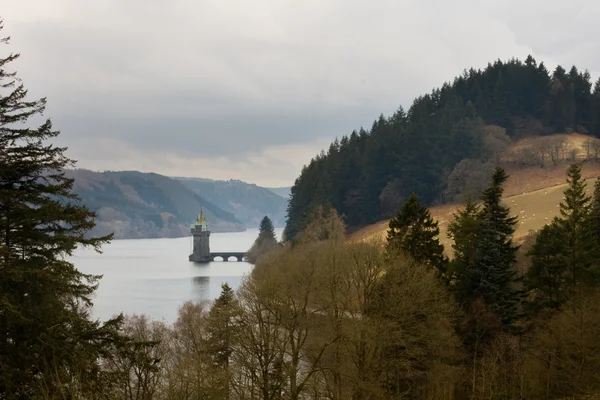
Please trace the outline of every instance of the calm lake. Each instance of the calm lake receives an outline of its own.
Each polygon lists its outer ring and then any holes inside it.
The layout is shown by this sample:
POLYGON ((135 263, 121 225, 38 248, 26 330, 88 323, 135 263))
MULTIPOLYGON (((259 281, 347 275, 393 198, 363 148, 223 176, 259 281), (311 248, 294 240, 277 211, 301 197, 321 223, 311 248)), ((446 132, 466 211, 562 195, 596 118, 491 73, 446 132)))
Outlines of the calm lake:
MULTIPOLYGON (((145 314, 155 319, 170 323, 176 321, 178 308, 186 301, 211 300, 219 296, 221 284, 226 282, 234 288, 238 287, 243 277, 251 271, 252 265, 245 262, 213 262, 205 264, 195 264, 188 261, 191 243, 190 237, 174 239, 146 239, 116 240, 103 247, 103 254, 98 254, 90 249, 80 249, 75 253, 74 262, 77 268, 84 273, 104 275, 94 298, 93 313, 95 317, 105 320, 121 312, 128 314, 145 314)), ((211 251, 247 251, 258 235, 258 229, 252 229, 245 232, 233 233, 211 233, 211 251)), ((283 229, 276 229, 279 238, 283 229)))

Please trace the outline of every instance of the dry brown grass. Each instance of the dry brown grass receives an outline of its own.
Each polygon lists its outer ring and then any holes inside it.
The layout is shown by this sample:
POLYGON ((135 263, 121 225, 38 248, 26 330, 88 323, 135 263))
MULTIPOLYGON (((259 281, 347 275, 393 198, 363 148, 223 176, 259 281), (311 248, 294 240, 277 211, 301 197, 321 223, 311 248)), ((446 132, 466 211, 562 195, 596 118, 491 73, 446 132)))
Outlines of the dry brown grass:
MULTIPOLYGON (((564 190, 566 186, 566 171, 570 165, 566 163, 546 168, 530 167, 520 169, 514 168, 507 168, 510 177, 505 186, 505 194, 504 201, 511 209, 513 215, 517 215, 519 219, 514 240, 520 244, 531 231, 537 231, 559 214, 559 204, 562 200, 564 190)), ((438 220, 440 231, 440 241, 448 251, 451 246, 451 241, 447 236, 448 225, 454 218, 454 214, 461 204, 447 204, 433 207, 430 210, 433 217, 438 220)), ((385 220, 365 227, 351 234, 348 240, 359 241, 385 240, 389 221, 385 220)), ((588 194, 593 191, 594 180, 600 176, 600 162, 583 162, 582 173, 588 184, 588 194)), ((583 143, 588 137, 584 135, 574 134, 574 141, 583 143)))
MULTIPOLYGON (((564 184, 569 163, 559 164, 559 165, 542 168, 538 167, 529 167, 525 168, 507 167, 506 170, 510 176, 505 186, 505 196, 509 197, 564 184)), ((600 162, 587 161, 582 164, 582 175, 585 179, 594 178, 600 176, 600 162)))
MULTIPOLYGON (((526 237, 530 230, 536 231, 540 229, 558 215, 559 204, 562 200, 566 183, 518 195, 505 197, 504 202, 511 208, 512 214, 518 216, 519 220, 514 236, 516 241, 520 242, 526 237)), ((446 248, 450 248, 451 242, 447 235, 448 224, 454 219, 454 214, 461 204, 449 204, 447 205, 435 206, 431 208, 431 214, 438 221, 440 229, 440 241, 446 248)), ((369 241, 385 239, 389 221, 385 220, 365 227, 354 233, 350 236, 350 240, 360 241, 365 240, 369 241)), ((588 191, 591 195, 595 178, 586 179, 588 186, 588 191)))
MULTIPOLYGON (((558 133, 560 134, 549 135, 544 137, 551 138, 564 137, 567 141, 569 148, 577 150, 577 157, 584 160, 586 151, 585 153, 584 143, 589 139, 593 139, 593 136, 591 136, 579 133, 574 133, 570 134, 558 133)), ((509 152, 513 152, 521 150, 525 148, 534 146, 535 139, 539 139, 539 136, 534 136, 532 137, 527 137, 519 140, 515 143, 510 146, 509 152)))

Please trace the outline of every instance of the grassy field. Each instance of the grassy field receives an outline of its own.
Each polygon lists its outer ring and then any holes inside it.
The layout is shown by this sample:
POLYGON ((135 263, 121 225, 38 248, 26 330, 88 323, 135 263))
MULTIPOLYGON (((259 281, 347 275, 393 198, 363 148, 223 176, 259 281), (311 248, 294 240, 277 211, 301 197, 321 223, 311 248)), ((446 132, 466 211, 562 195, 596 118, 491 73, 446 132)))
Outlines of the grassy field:
MULTIPOLYGON (((531 231, 537 231, 559 214, 559 204, 563 198, 563 193, 566 187, 566 171, 569 164, 563 164, 543 169, 538 167, 521 169, 507 168, 510 177, 505 186, 505 192, 504 203, 510 207, 512 215, 518 216, 517 228, 514 236, 516 242, 522 242, 531 231)), ((448 252, 452 243, 447 236, 448 225, 454 218, 454 214, 461 204, 446 204, 430 208, 432 216, 437 219, 440 227, 440 241, 448 252)), ((365 227, 351 234, 349 239, 361 241, 385 240, 389 221, 385 220, 365 227)), ((588 193, 592 193, 595 179, 600 175, 600 163, 594 162, 585 162, 583 166, 583 176, 586 180, 588 193)), ((580 135, 576 135, 576 140, 581 141, 580 135)))
MULTIPOLYGON (((530 231, 537 231, 559 214, 559 204, 563 198, 563 192, 567 184, 563 184, 518 195, 504 197, 504 203, 510 207, 512 215, 518 216, 517 228, 514 237, 517 242, 522 241, 530 231)), ((431 208, 431 214, 438 221, 440 228, 440 242, 448 249, 451 245, 451 241, 447 236, 447 226, 454 218, 454 214, 461 204, 450 204, 448 205, 436 206, 431 208)), ((350 240, 385 240, 389 221, 385 220, 361 229, 350 236, 350 240)), ((591 195, 595 179, 587 179, 588 191, 591 195)))

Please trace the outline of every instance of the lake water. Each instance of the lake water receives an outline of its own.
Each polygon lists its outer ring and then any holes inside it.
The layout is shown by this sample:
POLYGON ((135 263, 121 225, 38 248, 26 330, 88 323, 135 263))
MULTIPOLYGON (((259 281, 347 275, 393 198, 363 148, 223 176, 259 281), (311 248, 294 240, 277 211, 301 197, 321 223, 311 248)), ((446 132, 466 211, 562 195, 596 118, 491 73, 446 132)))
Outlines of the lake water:
MULTIPOLYGON (((197 264, 187 261, 191 250, 191 237, 172 239, 146 239, 116 240, 104 246, 102 255, 90 249, 78 249, 73 260, 77 268, 84 273, 104 275, 94 298, 93 316, 105 320, 121 312, 128 314, 145 314, 155 319, 170 323, 176 321, 178 308, 186 301, 211 300, 219 296, 222 283, 226 282, 234 288, 238 287, 243 277, 251 271, 252 265, 246 262, 213 262, 205 264, 197 264)), ((258 235, 257 229, 236 233, 211 233, 210 240, 211 251, 247 251, 258 235)), ((276 233, 280 237, 283 229, 276 229, 276 233)))

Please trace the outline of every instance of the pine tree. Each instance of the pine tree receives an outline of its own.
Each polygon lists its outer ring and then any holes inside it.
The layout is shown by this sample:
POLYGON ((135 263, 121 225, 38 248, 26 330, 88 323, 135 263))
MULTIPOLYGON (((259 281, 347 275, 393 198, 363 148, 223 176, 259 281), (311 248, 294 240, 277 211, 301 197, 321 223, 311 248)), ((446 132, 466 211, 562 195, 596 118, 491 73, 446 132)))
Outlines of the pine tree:
POLYGON ((567 271, 571 284, 585 283, 590 284, 597 281, 599 277, 597 269, 598 264, 597 260, 600 254, 598 244, 593 238, 589 221, 591 197, 586 194, 586 184, 581 175, 581 166, 572 163, 567 174, 567 180, 568 186, 564 193, 564 199, 560 204, 560 217, 556 221, 562 233, 566 248, 565 260, 567 271))
POLYGON ((260 223, 259 230, 259 241, 272 241, 276 242, 277 241, 274 227, 271 220, 268 216, 264 216, 260 223))
POLYGON ((413 193, 406 202, 399 213, 389 223, 389 228, 387 236, 387 247, 388 251, 401 251, 415 259, 416 261, 437 268, 442 274, 445 272, 447 260, 443 254, 443 247, 439 242, 439 230, 438 223, 431 216, 429 210, 426 206, 419 204, 418 197, 413 193))
POLYGON ((565 255, 567 252, 564 239, 564 234, 556 220, 551 224, 546 226, 537 234, 536 241, 527 254, 531 259, 531 266, 527 273, 526 282, 528 289, 533 291, 534 297, 533 303, 536 309, 550 308, 557 309, 565 302, 568 297, 568 282, 566 278, 566 270, 565 255))
POLYGON ((219 386, 222 391, 220 398, 229 399, 230 361, 235 343, 235 339, 240 325, 240 309, 232 288, 227 283, 221 284, 221 294, 215 301, 208 315, 208 348, 217 372, 222 373, 216 378, 221 378, 219 386))
POLYGON ((592 198, 592 202, 590 208, 588 221, 590 230, 592 235, 600 247, 600 178, 597 178, 595 182, 593 195, 592 198))
MULTIPOLYGON (((101 376, 97 358, 107 354, 109 345, 119 340, 117 332, 120 325, 120 317, 103 324, 90 320, 89 307, 100 276, 81 274, 67 258, 79 246, 90 246, 98 250, 110 237, 86 238, 86 234, 94 225, 94 214, 77 203, 78 199, 72 192, 73 180, 65 176, 64 169, 75 163, 64 155, 65 148, 57 147, 49 142, 59 134, 48 119, 36 128, 25 126, 29 119, 43 114, 47 100, 27 100, 27 91, 15 73, 7 70, 7 66, 18 58, 20 54, 12 54, 0 60, 0 392, 10 399, 38 398, 42 387, 46 397, 77 391, 73 398, 81 397, 81 391, 98 383, 101 376)), ((0 43, 7 44, 9 39, 5 37, 0 43)))
POLYGON ((487 228, 497 232, 506 243, 507 246, 515 253, 519 246, 512 246, 512 238, 518 218, 509 216, 511 210, 502 204, 503 185, 508 178, 503 168, 497 167, 492 177, 492 184, 486 189, 482 193, 480 197, 482 201, 483 206, 480 212, 479 219, 483 221, 487 228))
POLYGON ((598 226, 600 219, 600 204, 597 199, 600 194, 600 180, 595 183, 594 200, 590 205, 590 197, 586 195, 586 183, 582 179, 580 166, 574 164, 569 167, 567 180, 568 186, 564 193, 564 200, 560 204, 560 217, 556 217, 552 223, 540 231, 534 245, 528 254, 531 258, 531 268, 528 272, 527 285, 534 295, 534 305, 538 308, 560 308, 569 298, 573 289, 581 285, 596 285, 599 280, 598 261, 600 245, 597 238, 598 226))
POLYGON ((481 193, 481 199, 483 204, 478 216, 481 226, 477 236, 477 242, 472 265, 466 268, 464 278, 461 283, 460 296, 464 300, 470 301, 480 298, 497 313, 505 327, 510 327, 518 317, 518 307, 521 295, 516 285, 517 275, 515 268, 517 246, 513 245, 512 240, 517 218, 509 216, 510 211, 508 207, 502 205, 501 201, 503 190, 502 186, 508 177, 503 168, 497 167, 492 177, 492 185, 481 193))
POLYGON ((454 255, 453 259, 449 262, 448 271, 448 279, 452 285, 457 285, 464 276, 464 273, 469 266, 473 265, 477 247, 477 236, 481 229, 481 222, 478 217, 481 208, 469 197, 463 209, 459 209, 454 216, 454 220, 448 225, 448 237, 454 241, 452 246, 454 255))
POLYGON ((247 256, 248 260, 252 263, 256 263, 261 256, 275 247, 276 247, 277 243, 274 226, 273 226, 272 222, 268 216, 264 216, 261 222, 259 229, 259 234, 257 238, 248 252, 247 256))
POLYGON ((592 103, 591 118, 592 132, 596 137, 600 137, 600 77, 595 83, 591 101, 592 103))

